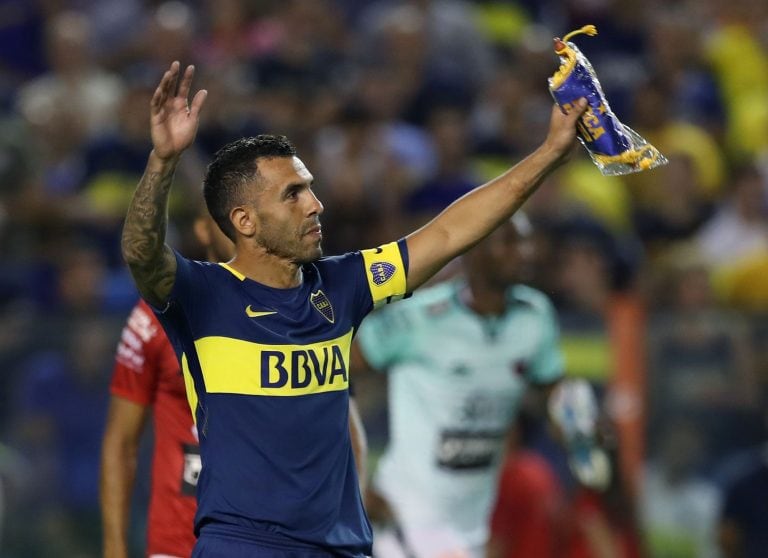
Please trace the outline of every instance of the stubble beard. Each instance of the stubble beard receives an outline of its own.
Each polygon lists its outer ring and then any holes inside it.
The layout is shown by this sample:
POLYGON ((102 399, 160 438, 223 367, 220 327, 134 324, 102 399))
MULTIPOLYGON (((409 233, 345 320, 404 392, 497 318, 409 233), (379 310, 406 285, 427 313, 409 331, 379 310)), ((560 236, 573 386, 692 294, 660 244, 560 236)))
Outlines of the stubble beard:
POLYGON ((271 235, 263 235, 259 240, 259 244, 264 248, 267 253, 281 259, 288 260, 298 265, 302 265, 314 262, 321 258, 323 254, 322 247, 319 241, 316 245, 308 246, 300 238, 296 241, 287 242, 271 235))

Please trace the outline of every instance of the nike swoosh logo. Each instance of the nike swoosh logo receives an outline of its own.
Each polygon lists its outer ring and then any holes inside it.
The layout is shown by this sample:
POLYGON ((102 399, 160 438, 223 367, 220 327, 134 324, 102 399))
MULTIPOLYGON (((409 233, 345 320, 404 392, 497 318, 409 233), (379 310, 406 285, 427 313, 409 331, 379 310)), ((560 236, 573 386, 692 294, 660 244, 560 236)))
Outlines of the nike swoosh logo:
POLYGON ((246 315, 251 318, 261 317, 278 313, 275 311, 256 311, 252 310, 251 306, 249 304, 245 310, 246 315))

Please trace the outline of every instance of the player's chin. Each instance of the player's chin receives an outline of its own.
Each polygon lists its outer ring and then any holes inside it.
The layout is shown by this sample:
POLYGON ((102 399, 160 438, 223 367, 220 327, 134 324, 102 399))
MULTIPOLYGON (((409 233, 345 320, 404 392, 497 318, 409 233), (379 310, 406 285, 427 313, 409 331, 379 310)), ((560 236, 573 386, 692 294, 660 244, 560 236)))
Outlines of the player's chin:
POLYGON ((323 254, 322 248, 319 240, 317 243, 310 247, 306 249, 299 259, 300 264, 311 263, 321 258, 323 254))

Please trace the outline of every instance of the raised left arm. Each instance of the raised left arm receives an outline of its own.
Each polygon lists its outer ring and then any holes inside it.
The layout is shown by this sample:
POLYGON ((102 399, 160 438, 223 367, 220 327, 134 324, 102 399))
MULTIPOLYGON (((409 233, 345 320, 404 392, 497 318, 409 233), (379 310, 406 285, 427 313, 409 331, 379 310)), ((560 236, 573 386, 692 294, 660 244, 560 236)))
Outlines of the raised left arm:
POLYGON ((475 189, 449 206, 427 225, 407 236, 409 259, 407 286, 410 292, 425 282, 450 261, 476 244, 512 215, 536 189, 546 176, 561 164, 572 148, 576 137, 576 123, 586 108, 586 101, 582 99, 566 114, 557 105, 553 106, 548 135, 543 144, 525 159, 495 179, 475 189))

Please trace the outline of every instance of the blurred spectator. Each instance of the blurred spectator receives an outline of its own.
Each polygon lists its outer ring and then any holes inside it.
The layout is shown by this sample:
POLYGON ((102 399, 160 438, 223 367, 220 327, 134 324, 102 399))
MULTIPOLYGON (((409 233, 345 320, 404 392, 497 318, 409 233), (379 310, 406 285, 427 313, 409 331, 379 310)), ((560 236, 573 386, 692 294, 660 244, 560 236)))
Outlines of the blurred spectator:
POLYGON ((768 46, 764 43, 765 22, 768 17, 768 8, 764 2, 749 0, 732 0, 727 3, 717 2, 712 3, 716 13, 707 36, 706 54, 717 77, 727 114, 726 143, 730 155, 738 162, 755 155, 768 147, 768 106, 764 101, 768 93, 768 46))
POLYGON ((700 31, 705 19, 698 9, 676 3, 669 5, 662 3, 649 15, 649 46, 647 54, 647 62, 651 74, 663 79, 667 94, 665 104, 676 120, 692 123, 702 127, 716 137, 721 137, 725 116, 719 89, 705 56, 704 42, 706 37, 700 31))
POLYGON ((43 38, 44 34, 46 7, 41 2, 28 2, 24 0, 6 0, 1 4, 3 13, 3 23, 0 27, 0 78, 0 107, 5 108, 16 88, 25 80, 44 71, 46 64, 43 38))
POLYGON ((335 84, 336 80, 343 79, 345 66, 349 61, 345 51, 348 47, 345 39, 348 35, 344 32, 340 13, 332 7, 330 0, 286 0, 270 21, 272 33, 267 35, 272 39, 269 49, 265 49, 255 60, 256 77, 259 88, 289 89, 307 95, 314 95, 321 89, 335 84))
POLYGON ((467 114, 461 107, 438 105, 430 109, 427 121, 427 128, 434 142, 436 153, 437 165, 433 175, 427 177, 425 181, 404 197, 403 204, 406 212, 416 225, 420 225, 433 216, 442 208, 448 205, 481 183, 480 178, 472 169, 470 156, 471 150, 467 114))
POLYGON ((658 287, 656 302, 660 310, 656 311, 650 323, 649 346, 651 351, 649 369, 649 430, 651 455, 656 455, 656 443, 668 429, 671 418, 683 412, 694 425, 703 447, 698 449, 697 464, 702 470, 713 466, 714 460, 724 455, 753 445, 761 437, 761 419, 757 409, 759 386, 755 372, 755 354, 749 343, 748 326, 742 316, 717 306, 711 290, 708 265, 684 246, 669 254, 668 273, 658 287))
MULTIPOLYGON (((557 213, 559 220, 566 220, 583 218, 594 221, 609 234, 619 237, 632 234, 632 200, 624 177, 604 177, 589 159, 580 158, 566 164, 556 173, 552 188, 557 190, 558 199, 549 202, 557 205, 550 206, 548 213, 557 213)), ((547 212, 546 201, 542 211, 547 212)))
POLYGON ((203 0, 202 5, 203 19, 206 23, 206 32, 204 37, 196 41, 195 50, 201 64, 215 66, 223 70, 224 77, 231 71, 242 71, 241 65, 245 65, 252 58, 258 56, 266 49, 271 47, 277 36, 277 31, 272 25, 262 24, 255 17, 256 8, 243 0, 203 0))
POLYGON ((476 26, 472 4, 458 0, 404 0, 395 2, 376 2, 361 17, 363 50, 367 63, 390 68, 401 82, 410 87, 407 115, 409 120, 415 123, 422 123, 431 105, 436 102, 468 105, 475 97, 479 88, 489 80, 494 68, 493 55, 476 26))
POLYGON ((14 523, 32 521, 36 528, 22 530, 20 534, 33 537, 26 541, 31 550, 36 548, 44 555, 93 556, 98 548, 98 482, 99 450, 107 403, 107 379, 102 372, 108 364, 118 335, 117 326, 101 318, 88 316, 75 322, 57 321, 59 338, 49 344, 48 349, 32 353, 22 365, 19 375, 18 398, 14 403, 13 436, 16 446, 28 465, 27 476, 30 480, 21 499, 19 514, 14 514, 14 523), (73 536, 71 554, 57 546, 57 542, 46 529, 64 529, 64 539, 69 541, 68 532, 73 536), (39 513, 39 520, 31 520, 39 513))
POLYGON ((768 308, 768 292, 763 285, 764 273, 768 266, 768 205, 766 201, 768 183, 754 165, 743 165, 733 170, 731 181, 731 186, 716 213, 702 228, 697 238, 698 245, 704 256, 713 269, 718 296, 725 302, 739 308, 761 310, 768 308))
POLYGON ((759 449, 751 454, 748 462, 744 463, 739 472, 730 479, 724 491, 723 502, 719 517, 718 541, 723 558, 759 558, 763 556, 768 545, 768 449, 764 442, 759 449))
POLYGON ((681 414, 668 420, 663 431, 659 433, 660 448, 657 456, 648 463, 642 482, 641 503, 641 519, 650 557, 657 558, 712 558, 717 556, 716 537, 716 519, 719 502, 719 497, 716 486, 696 473, 702 454, 704 441, 697 425, 681 414))
POLYGON ((90 41, 90 24, 84 13, 69 11, 55 15, 48 24, 46 31, 47 58, 51 67, 50 71, 24 85, 19 91, 18 97, 19 109, 28 121, 38 125, 43 124, 55 114, 66 114, 68 125, 80 127, 88 137, 114 127, 116 120, 116 107, 122 93, 120 81, 114 76, 102 70, 94 63, 90 41))
POLYGON ((415 153, 423 155, 422 159, 433 159, 432 146, 427 135, 418 128, 405 124, 391 123, 377 119, 363 107, 351 104, 343 110, 336 125, 321 129, 317 136, 317 179, 320 189, 332 210, 327 213, 325 221, 331 232, 327 249, 332 253, 350 249, 349 241, 353 239, 375 245, 390 237, 403 234, 402 213, 402 198, 413 188, 416 181, 425 176, 424 166, 429 162, 415 160, 415 153))
POLYGON ((688 239, 694 235, 712 212, 710 202, 705 198, 696 173, 695 163, 688 155, 670 153, 668 164, 655 173, 655 185, 659 194, 653 205, 642 205, 637 208, 634 215, 634 225, 638 235, 652 256, 657 254, 672 242, 688 239))
POLYGON ((746 165, 734 170, 731 180, 731 187, 719 209, 709 222, 703 227, 698 237, 698 243, 703 255, 710 264, 716 266, 728 266, 757 253, 768 253, 768 205, 765 200, 768 187, 757 169, 751 165, 746 165))
MULTIPOLYGON (((673 94, 673 85, 658 77, 649 77, 634 92, 634 100, 632 110, 633 118, 632 127, 668 157, 680 155, 685 156, 691 161, 696 188, 691 193, 702 199, 707 200, 715 198, 721 190, 725 171, 722 150, 708 131, 699 125, 683 119, 681 113, 674 111, 670 99, 673 94)), ((668 184, 657 180, 656 173, 638 173, 626 177, 638 206, 651 212, 657 203, 663 203, 664 199, 672 195, 668 190, 668 184)))

